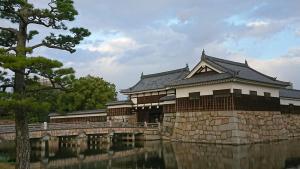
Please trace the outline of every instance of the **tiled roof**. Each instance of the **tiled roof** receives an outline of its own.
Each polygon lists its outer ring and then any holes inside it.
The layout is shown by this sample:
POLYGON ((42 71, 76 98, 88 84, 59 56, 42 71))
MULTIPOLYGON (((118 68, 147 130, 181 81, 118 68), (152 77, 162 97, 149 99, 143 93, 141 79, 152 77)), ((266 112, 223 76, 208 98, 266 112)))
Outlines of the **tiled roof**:
POLYGON ((276 79, 276 78, 271 77, 259 72, 248 66, 248 64, 244 63, 235 62, 218 58, 213 57, 209 56, 205 56, 204 58, 209 61, 214 62, 212 63, 219 65, 229 71, 227 72, 233 74, 235 77, 247 80, 255 81, 260 82, 272 84, 286 86, 290 85, 289 83, 277 80, 276 79))
POLYGON ((223 73, 216 74, 204 75, 199 74, 186 79, 183 79, 172 84, 172 86, 176 86, 183 85, 200 83, 207 82, 222 80, 229 79, 237 79, 251 81, 269 84, 271 85, 286 86, 291 85, 287 82, 283 82, 283 81, 276 80, 276 78, 271 77, 257 71, 248 66, 248 64, 244 63, 235 62, 227 60, 217 58, 209 56, 202 54, 201 60, 206 62, 212 66, 222 71, 223 73))
POLYGON ((193 77, 186 79, 180 80, 182 81, 177 81, 177 82, 172 84, 171 86, 176 86, 185 85, 201 83, 209 82, 214 81, 223 80, 232 78, 232 76, 228 73, 218 73, 220 74, 204 75, 197 75, 193 77))
POLYGON ((156 74, 142 75, 140 80, 137 84, 130 88, 129 89, 121 90, 121 93, 127 93, 143 91, 152 90, 163 89, 170 85, 171 84, 176 82, 184 78, 189 72, 188 66, 184 68, 178 69, 165 72, 157 73, 156 74))
POLYGON ((187 67, 185 68, 170 71, 159 73, 147 75, 143 75, 138 83, 129 89, 121 90, 121 93, 129 93, 145 91, 150 90, 154 90, 165 89, 166 87, 186 85, 201 83, 216 81, 225 80, 231 80, 235 79, 262 83, 270 85, 275 85, 281 87, 289 86, 290 83, 277 80, 274 78, 266 75, 257 71, 250 67, 249 67, 247 63, 241 63, 208 56, 203 52, 201 57, 201 61, 204 61, 213 67, 219 70, 224 73, 212 74, 203 74, 195 75, 189 78, 185 78, 190 72, 187 67))
POLYGON ((288 89, 280 89, 279 94, 280 97, 289 98, 300 99, 300 90, 288 89))
POLYGON ((176 100, 176 96, 174 95, 169 95, 162 97, 158 100, 163 101, 167 101, 176 100))
POLYGON ((91 114, 99 114, 106 113, 106 109, 97 109, 93 110, 86 110, 78 111, 70 112, 65 114, 57 113, 51 113, 48 115, 49 117, 56 116, 61 116, 76 115, 91 114))
POLYGON ((131 105, 134 103, 130 100, 122 100, 120 101, 116 101, 110 102, 105 105, 109 106, 122 105, 131 105))

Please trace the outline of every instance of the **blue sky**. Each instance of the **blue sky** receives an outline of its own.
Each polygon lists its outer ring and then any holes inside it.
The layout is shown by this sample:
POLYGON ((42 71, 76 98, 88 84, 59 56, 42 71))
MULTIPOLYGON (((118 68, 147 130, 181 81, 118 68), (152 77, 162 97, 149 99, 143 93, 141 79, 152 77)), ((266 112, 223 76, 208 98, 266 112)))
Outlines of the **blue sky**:
MULTIPOLYGON (((79 13, 75 21, 68 26, 85 26, 93 34, 77 47, 77 52, 73 54, 51 49, 42 48, 34 53, 63 61, 66 66, 70 66, 75 68, 77 76, 84 76, 89 74, 102 77, 110 82, 115 83, 118 89, 128 88, 139 80, 141 72, 145 74, 152 73, 185 67, 187 62, 191 69, 199 60, 202 49, 205 49, 207 54, 217 57, 239 61, 247 59, 250 66, 278 79, 293 82, 295 87, 300 89, 300 32, 300 0, 253 0, 249 1, 233 0, 154 0, 150 1, 132 0, 112 0, 108 1, 100 0, 75 0, 75 5, 79 13)), ((30 0, 38 6, 44 6, 46 1, 30 0)), ((41 37, 49 32, 41 30, 41 37)))

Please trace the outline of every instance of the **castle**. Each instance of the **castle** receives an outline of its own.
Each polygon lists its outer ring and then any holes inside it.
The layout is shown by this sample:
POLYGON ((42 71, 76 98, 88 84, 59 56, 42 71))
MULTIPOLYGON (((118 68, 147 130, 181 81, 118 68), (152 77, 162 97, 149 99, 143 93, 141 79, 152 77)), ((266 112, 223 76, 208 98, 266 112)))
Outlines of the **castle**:
POLYGON ((300 136, 300 91, 291 89, 291 83, 278 80, 276 78, 265 75, 250 67, 247 62, 241 63, 222 59, 206 55, 203 50, 200 61, 191 71, 187 66, 183 68, 154 74, 145 75, 141 75, 140 81, 133 86, 127 89, 121 90, 121 93, 128 96, 128 100, 116 101, 107 104, 107 119, 114 121, 143 122, 158 122, 162 123, 163 129, 163 138, 178 141, 231 144, 244 144, 257 142, 277 140, 300 136))

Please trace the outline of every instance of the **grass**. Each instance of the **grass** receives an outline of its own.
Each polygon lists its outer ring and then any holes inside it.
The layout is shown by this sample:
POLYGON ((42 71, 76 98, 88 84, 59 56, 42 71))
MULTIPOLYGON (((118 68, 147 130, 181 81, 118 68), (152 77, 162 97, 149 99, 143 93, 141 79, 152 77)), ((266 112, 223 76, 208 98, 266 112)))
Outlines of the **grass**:
POLYGON ((0 162, 0 169, 14 169, 15 168, 14 164, 10 163, 4 163, 0 162))

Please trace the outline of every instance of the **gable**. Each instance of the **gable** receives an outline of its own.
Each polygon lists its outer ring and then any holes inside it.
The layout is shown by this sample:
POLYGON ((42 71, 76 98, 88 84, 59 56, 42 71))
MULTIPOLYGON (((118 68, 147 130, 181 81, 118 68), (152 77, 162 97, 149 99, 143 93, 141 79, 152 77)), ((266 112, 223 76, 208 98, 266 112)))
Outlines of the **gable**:
POLYGON ((190 78, 196 75, 203 74, 210 74, 223 73, 222 71, 216 68, 215 68, 206 62, 202 60, 200 63, 195 66, 192 70, 186 77, 187 78, 185 79, 190 78))

